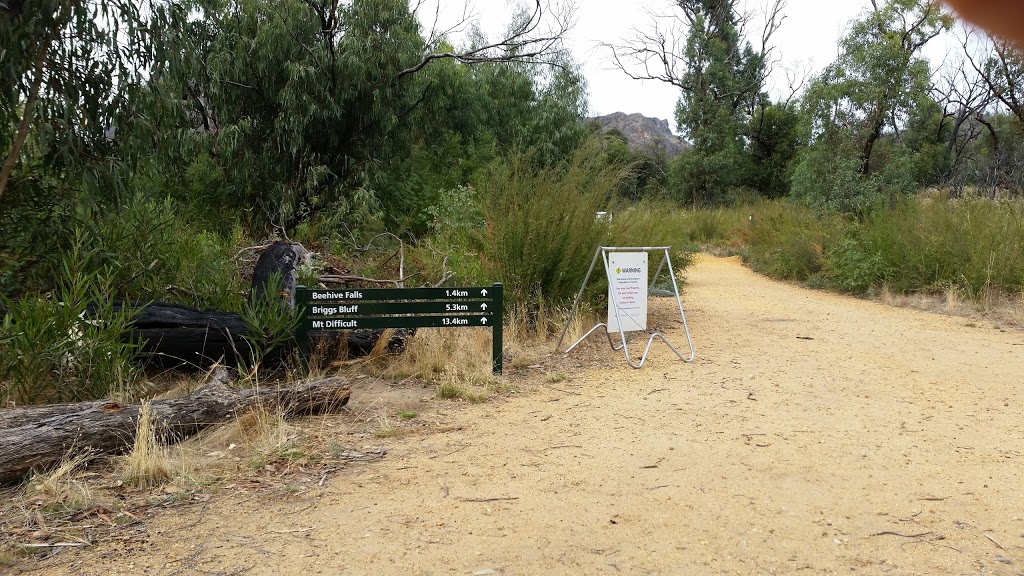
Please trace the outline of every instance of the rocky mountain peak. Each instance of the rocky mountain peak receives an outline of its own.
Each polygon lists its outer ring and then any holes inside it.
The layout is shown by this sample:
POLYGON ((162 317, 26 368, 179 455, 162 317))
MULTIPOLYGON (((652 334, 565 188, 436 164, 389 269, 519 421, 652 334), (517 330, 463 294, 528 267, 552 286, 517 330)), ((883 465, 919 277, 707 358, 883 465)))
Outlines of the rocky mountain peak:
POLYGON ((670 160, 679 155, 688 148, 689 144, 679 137, 672 133, 668 121, 663 119, 648 117, 638 113, 627 114, 622 112, 617 112, 609 115, 594 117, 589 120, 599 124, 604 131, 618 129, 626 138, 631 150, 652 153, 663 150, 670 160))

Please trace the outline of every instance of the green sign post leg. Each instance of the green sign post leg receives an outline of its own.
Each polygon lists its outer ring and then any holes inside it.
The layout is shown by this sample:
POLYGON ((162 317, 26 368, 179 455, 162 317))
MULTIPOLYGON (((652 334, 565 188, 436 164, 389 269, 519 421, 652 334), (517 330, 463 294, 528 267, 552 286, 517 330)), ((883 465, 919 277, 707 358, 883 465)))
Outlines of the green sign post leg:
POLYGON ((305 377, 309 372, 309 344, 310 336, 308 326, 307 317, 309 312, 310 290, 304 286, 296 286, 296 312, 299 316, 298 326, 296 332, 296 337, 299 356, 299 363, 301 372, 305 377))
POLYGON ((493 286, 494 321, 492 327, 492 353, 493 373, 501 375, 503 371, 503 322, 504 318, 503 287, 503 283, 495 283, 493 286))

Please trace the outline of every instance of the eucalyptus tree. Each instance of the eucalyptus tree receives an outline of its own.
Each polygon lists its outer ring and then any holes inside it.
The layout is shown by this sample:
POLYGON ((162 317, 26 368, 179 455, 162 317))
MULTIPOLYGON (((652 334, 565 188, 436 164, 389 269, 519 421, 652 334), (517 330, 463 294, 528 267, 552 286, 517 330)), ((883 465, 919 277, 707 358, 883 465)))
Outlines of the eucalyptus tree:
POLYGON ((0 150, 3 154, 3 164, 0 170, 0 211, 12 175, 20 164, 22 176, 30 176, 35 171, 25 163, 37 163, 37 168, 95 178, 97 173, 83 168, 98 166, 90 160, 107 157, 112 141, 109 136, 130 93, 137 86, 143 70, 151 55, 149 20, 157 11, 150 2, 107 0, 96 2, 76 2, 69 0, 0 0, 0 95, 0 150), (31 138, 32 151, 25 149, 31 138))
POLYGON ((169 56, 154 72, 151 126, 166 159, 161 169, 185 164, 218 184, 218 189, 207 191, 205 200, 214 208, 241 208, 250 224, 291 228, 330 208, 332 213, 345 215, 347 225, 359 225, 354 220, 379 218, 384 207, 407 207, 408 179, 395 178, 419 142, 418 127, 462 122, 460 110, 441 110, 430 103, 445 95, 459 100, 444 82, 470 82, 462 67, 489 66, 512 67, 546 61, 568 28, 568 14, 550 11, 538 1, 501 39, 457 50, 442 35, 424 35, 415 11, 403 0, 187 0, 169 56), (427 112, 444 117, 425 118, 427 112))
POLYGON ((777 0, 770 5, 756 49, 750 40, 746 30, 752 15, 741 12, 739 0, 675 0, 673 14, 655 18, 652 30, 638 33, 632 41, 622 46, 607 45, 617 66, 634 79, 663 81, 679 88, 681 95, 675 113, 677 126, 691 142, 692 148, 677 160, 683 196, 697 206, 710 204, 722 200, 727 190, 740 181, 743 175, 745 132, 749 118, 764 100, 764 84, 770 69, 770 39, 782 24, 784 2, 777 0))
POLYGON ((880 7, 876 2, 856 20, 839 44, 839 56, 810 85, 802 100, 810 144, 794 174, 793 193, 820 207, 852 212, 864 212, 883 192, 910 191, 916 186, 901 140, 901 131, 917 110, 930 105, 929 93, 931 74, 928 62, 921 54, 922 47, 952 25, 952 19, 935 4, 927 0, 889 0, 880 7), (885 135, 897 142, 893 153, 885 164, 873 162, 876 148, 885 135))
POLYGON ((162 29, 167 14, 162 3, 155 0, 97 0, 86 2, 67 0, 0 0, 0 231, 0 292, 12 292, 23 286, 30 269, 44 270, 66 246, 76 226, 87 226, 93 221, 87 209, 115 198, 123 190, 130 162, 119 153, 121 131, 128 123, 129 102, 143 82, 146 66, 154 58, 153 30, 162 29))

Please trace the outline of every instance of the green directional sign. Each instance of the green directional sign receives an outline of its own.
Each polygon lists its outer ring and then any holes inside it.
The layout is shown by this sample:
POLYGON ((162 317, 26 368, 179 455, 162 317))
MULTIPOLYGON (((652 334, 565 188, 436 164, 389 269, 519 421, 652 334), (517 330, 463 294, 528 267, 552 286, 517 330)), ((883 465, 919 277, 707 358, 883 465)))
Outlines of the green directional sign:
POLYGON ((313 290, 300 286, 296 289, 296 303, 301 315, 296 337, 304 360, 308 359, 309 335, 313 332, 389 328, 438 328, 483 327, 492 329, 492 360, 494 373, 501 374, 503 361, 502 347, 503 327, 503 284, 497 283, 487 287, 411 288, 313 290))
POLYGON ((421 301, 383 302, 376 302, 363 301, 351 303, 347 302, 311 303, 309 307, 308 317, 312 318, 342 316, 360 316, 382 314, 454 314, 487 313, 493 312, 493 306, 490 301, 479 301, 446 300, 430 302, 421 301))
POLYGON ((458 327, 492 327, 494 320, 490 315, 473 315, 471 316, 388 316, 323 319, 312 317, 306 320, 308 331, 328 330, 386 328, 458 327))
POLYGON ((333 302, 342 301, 377 301, 412 300, 469 299, 493 299, 494 286, 488 287, 419 288, 406 289, 402 288, 351 289, 337 290, 308 290, 311 303, 329 301, 333 302))

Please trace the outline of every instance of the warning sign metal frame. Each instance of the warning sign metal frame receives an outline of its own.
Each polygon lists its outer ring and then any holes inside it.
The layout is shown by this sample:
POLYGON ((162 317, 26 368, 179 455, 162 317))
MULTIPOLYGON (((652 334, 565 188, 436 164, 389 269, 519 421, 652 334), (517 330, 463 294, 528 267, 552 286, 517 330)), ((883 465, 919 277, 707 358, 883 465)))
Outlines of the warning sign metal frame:
POLYGON ((655 339, 661 340, 679 359, 686 363, 691 363, 695 358, 695 349, 682 305, 677 283, 673 270, 669 253, 671 246, 651 247, 616 247, 598 246, 589 269, 575 300, 556 347, 560 350, 562 343, 579 305, 599 258, 603 261, 606 277, 611 285, 613 281, 609 264, 609 254, 615 252, 635 252, 662 253, 663 257, 649 285, 657 281, 663 270, 667 270, 672 284, 672 292, 648 288, 648 298, 650 294, 675 297, 691 355, 687 358, 674 347, 662 333, 656 331, 651 334, 639 362, 634 362, 630 356, 627 332, 623 331, 620 310, 614 290, 609 290, 609 297, 613 300, 608 303, 615 311, 621 344, 616 345, 606 323, 598 323, 568 348, 565 353, 569 353, 598 329, 604 327, 610 345, 615 352, 623 349, 626 361, 630 366, 636 369, 642 368, 648 356, 651 347, 655 339))

